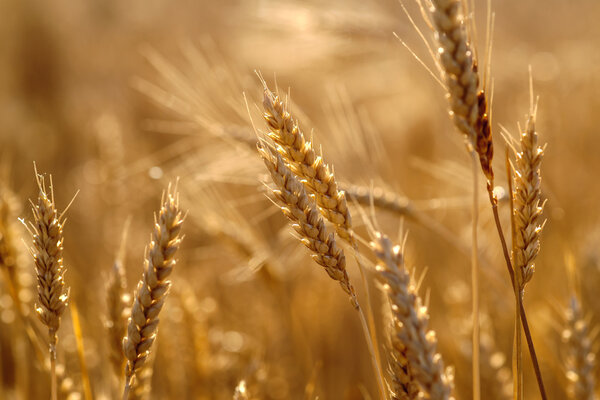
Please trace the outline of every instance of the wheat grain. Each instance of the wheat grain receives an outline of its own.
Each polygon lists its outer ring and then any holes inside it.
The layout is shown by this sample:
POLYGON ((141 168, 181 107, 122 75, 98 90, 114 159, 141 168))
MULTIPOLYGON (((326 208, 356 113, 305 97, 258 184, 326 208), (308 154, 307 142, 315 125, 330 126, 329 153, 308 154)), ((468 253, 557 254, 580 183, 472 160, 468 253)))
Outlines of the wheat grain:
MULTIPOLYGON (((424 392, 430 399, 450 399, 452 391, 452 378, 445 372, 443 360, 437 350, 437 341, 434 331, 428 329, 429 316, 426 309, 416 291, 415 285, 411 280, 410 274, 406 271, 400 246, 395 246, 389 238, 380 232, 374 232, 371 248, 378 260, 377 269, 390 302, 394 321, 392 337, 403 345, 400 349, 406 356, 409 370, 424 392)), ((404 365, 399 365, 396 369, 405 370, 404 365)), ((404 376, 395 378, 405 380, 404 376)))
POLYGON ((181 242, 180 232, 183 221, 183 214, 179 207, 179 201, 175 189, 172 194, 170 188, 163 196, 161 208, 156 218, 150 244, 146 252, 144 272, 136 290, 127 329, 127 335, 123 340, 123 349, 127 362, 125 369, 125 386, 123 399, 127 400, 132 381, 137 372, 144 364, 150 353, 151 347, 156 337, 159 320, 158 316, 163 306, 171 283, 167 279, 171 273, 176 263, 175 256, 181 242))

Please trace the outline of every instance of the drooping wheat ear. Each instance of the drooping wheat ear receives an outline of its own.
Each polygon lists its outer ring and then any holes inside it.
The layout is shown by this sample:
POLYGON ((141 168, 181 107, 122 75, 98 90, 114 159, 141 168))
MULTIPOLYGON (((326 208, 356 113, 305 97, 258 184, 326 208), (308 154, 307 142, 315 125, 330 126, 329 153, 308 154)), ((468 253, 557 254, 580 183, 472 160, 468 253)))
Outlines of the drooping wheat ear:
POLYGON ((478 117, 476 123, 476 138, 475 149, 479 157, 481 167, 483 172, 487 179, 490 186, 493 187, 494 175, 492 166, 493 152, 493 145, 491 129, 488 112, 488 108, 486 94, 484 90, 480 90, 477 95, 478 103, 478 117))
POLYGON ((30 202, 32 207, 33 219, 30 223, 29 229, 32 235, 33 243, 30 251, 33 256, 38 284, 38 299, 36 307, 36 312, 44 325, 48 326, 49 334, 50 353, 52 361, 56 359, 56 346, 57 338, 56 334, 59 328, 61 316, 66 308, 69 294, 69 289, 65 287, 64 277, 65 269, 63 263, 63 229, 64 223, 63 214, 59 215, 55 206, 51 176, 50 180, 50 197, 46 189, 43 176, 38 175, 36 170, 36 176, 39 192, 37 203, 30 202))
POLYGON ((17 217, 19 210, 16 199, 12 193, 5 186, 0 184, 0 267, 6 279, 12 297, 20 314, 20 307, 19 294, 21 287, 18 274, 18 263, 19 251, 17 245, 17 241, 19 236, 17 228, 17 217))
POLYGON ((163 306, 171 283, 167 279, 171 273, 176 263, 175 256, 181 242, 180 231, 184 219, 183 214, 179 207, 179 200, 175 188, 172 192, 170 188, 163 196, 161 209, 156 217, 150 243, 147 249, 143 276, 139 282, 136 290, 127 329, 127 335, 123 340, 123 349, 127 362, 125 369, 125 386, 123 399, 127 400, 132 381, 137 372, 144 364, 149 355, 151 347, 156 337, 159 320, 158 316, 163 306))
POLYGON ((545 223, 541 220, 544 204, 541 199, 541 180, 540 169, 544 148, 538 146, 538 136, 535 126, 535 112, 528 119, 526 128, 520 138, 520 148, 515 150, 516 158, 514 176, 515 185, 513 193, 513 214, 515 235, 513 247, 513 261, 518 288, 521 292, 531 279, 535 269, 534 261, 540 249, 540 234, 545 223))
POLYGON ((474 54, 468 39, 466 28, 462 14, 462 0, 432 0, 430 9, 436 37, 439 47, 438 52, 441 69, 448 92, 447 96, 450 104, 450 115, 456 127, 465 135, 472 146, 476 147, 477 139, 476 124, 479 116, 477 92, 479 83, 479 78, 473 61, 474 54))
MULTIPOLYGON (((450 399, 452 394, 452 378, 446 373, 441 355, 437 351, 437 340, 434 331, 428 329, 429 316, 426 309, 417 293, 415 285, 404 265, 403 255, 400 246, 395 246, 388 237, 376 231, 370 246, 378 261, 377 270, 389 299, 394 323, 392 334, 393 341, 397 341, 405 346, 405 353, 409 370, 427 397, 431 399, 450 399)), ((401 371, 406 370, 401 366, 397 366, 401 371)))
POLYGON ((334 176, 329 167, 324 161, 322 157, 317 155, 310 141, 306 140, 296 121, 292 117, 281 99, 267 88, 265 83, 264 90, 264 117, 269 129, 268 135, 277 145, 277 149, 281 156, 297 176, 304 181, 307 188, 314 195, 319 209, 325 218, 335 225, 338 235, 356 247, 356 242, 353 236, 351 217, 346 198, 345 193, 339 189, 334 176))
POLYGON ((570 399, 575 400, 591 400, 595 399, 595 364, 596 366, 595 353, 593 350, 593 338, 589 324, 582 312, 580 305, 576 297, 572 295, 569 307, 566 314, 566 325, 562 335, 563 340, 566 345, 566 376, 569 383, 568 388, 570 399))
POLYGON ((109 276, 106 289, 107 293, 107 316, 106 325, 110 349, 109 358, 117 377, 121 377, 125 362, 125 357, 123 351, 123 339, 127 330, 127 325, 129 313, 130 296, 125 293, 126 287, 123 265, 121 260, 118 259, 114 262, 112 270, 109 276))
POLYGON ((295 230, 301 237, 302 243, 313 252, 312 257, 318 264, 322 266, 330 277, 338 282, 342 288, 349 296, 354 307, 358 309, 358 304, 355 291, 349 280, 346 268, 346 260, 343 250, 337 246, 334 233, 329 233, 325 226, 324 221, 314 202, 308 195, 303 185, 286 165, 279 153, 275 152, 263 145, 259 145, 259 152, 265 163, 275 185, 272 192, 282 211, 292 222, 295 230))

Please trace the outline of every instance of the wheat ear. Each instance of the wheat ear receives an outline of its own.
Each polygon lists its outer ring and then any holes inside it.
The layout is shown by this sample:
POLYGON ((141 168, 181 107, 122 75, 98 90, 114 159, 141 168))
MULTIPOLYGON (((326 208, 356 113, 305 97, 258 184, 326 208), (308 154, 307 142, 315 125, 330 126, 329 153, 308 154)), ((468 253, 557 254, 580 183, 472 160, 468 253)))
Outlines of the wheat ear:
POLYGON ((359 304, 354 288, 350 282, 346 269, 346 260, 343 250, 337 246, 334 233, 329 233, 325 226, 323 218, 319 212, 315 203, 307 193, 304 185, 291 171, 284 162, 280 154, 270 149, 263 144, 259 144, 259 152, 264 161, 276 187, 272 192, 284 214, 293 222, 293 226, 297 233, 301 236, 300 240, 313 252, 313 259, 322 266, 331 278, 338 281, 343 290, 350 296, 351 303, 358 313, 367 343, 378 385, 379 395, 385 398, 384 378, 380 366, 374 338, 370 331, 363 311, 359 304))
POLYGON ((144 272, 138 284, 127 328, 127 335, 123 340, 123 349, 127 363, 125 369, 125 386, 122 400, 127 400, 133 379, 148 357, 153 343, 156 337, 159 320, 158 316, 163 306, 171 282, 167 279, 171 273, 176 263, 175 256, 181 242, 180 232, 184 217, 179 207, 179 201, 176 189, 171 192, 170 188, 163 196, 161 209, 156 217, 150 243, 146 253, 144 272))
POLYGON ((513 193, 513 210, 514 228, 513 261, 519 292, 523 291, 527 283, 532 279, 535 269, 534 261, 540 249, 540 234, 545 223, 540 220, 544 205, 541 199, 541 178, 540 169, 544 148, 538 146, 538 136, 535 126, 535 113, 532 113, 528 119, 525 131, 521 134, 519 149, 516 153, 514 176, 515 186, 513 193))
POLYGON ((465 25, 461 12, 462 4, 461 0, 432 0, 430 9, 438 46, 439 61, 448 93, 447 95, 450 106, 450 115, 456 127, 465 135, 469 142, 474 146, 476 142, 477 134, 475 128, 479 115, 477 93, 479 82, 477 71, 473 61, 474 54, 469 43, 465 25))
POLYGON ((589 324, 582 312, 581 307, 576 297, 572 296, 570 300, 569 308, 566 314, 566 325, 562 335, 563 340, 566 345, 566 377, 568 381, 568 392, 571 400, 591 400, 595 399, 595 354, 593 350, 593 338, 589 324))
POLYGON ((353 236, 351 216, 348 207, 345 193, 339 189, 335 178, 329 167, 324 161, 322 157, 317 155, 310 141, 307 141, 298 124, 292 117, 281 99, 267 88, 265 83, 264 90, 264 118, 269 129, 267 134, 277 145, 277 150, 281 156, 299 178, 304 180, 308 190, 313 193, 320 211, 326 219, 333 223, 339 236, 356 247, 356 242, 353 236))
MULTIPOLYGON (((365 292, 369 339, 373 349, 377 371, 379 371, 380 357, 377 342, 376 327, 372 310, 369 285, 365 270, 358 254, 358 243, 353 235, 351 214, 347 202, 345 192, 339 189, 334 175, 322 157, 317 155, 310 141, 306 140, 298 124, 289 113, 286 106, 277 95, 270 91, 263 80, 264 92, 263 105, 265 110, 263 115, 268 127, 267 136, 275 142, 279 153, 292 170, 302 181, 308 191, 314 195, 318 208, 322 215, 336 227, 337 234, 351 245, 354 249, 365 292)), ((378 377, 379 389, 383 394, 383 375, 378 377)))
MULTIPOLYGON (((429 316, 426 309, 417 293, 415 285, 405 267, 400 245, 396 247, 391 240, 382 233, 376 232, 370 246, 378 261, 377 269, 389 299, 394 323, 391 334, 393 340, 397 340, 405 346, 404 356, 408 362, 409 371, 421 387, 423 392, 432 399, 450 399, 452 392, 452 378, 446 373, 441 355, 437 351, 437 340, 434 331, 428 329, 429 316)), ((398 365, 401 371, 405 370, 404 366, 398 365)))
POLYGON ((302 243, 312 251, 314 260, 323 267, 329 276, 338 282, 346 294, 350 296, 351 303, 355 308, 359 307, 354 288, 350 282, 346 269, 346 260, 343 250, 337 246, 334 233, 328 232, 323 219, 314 202, 308 195, 303 185, 285 164, 281 156, 265 146, 259 146, 258 150, 265 163, 275 185, 272 192, 282 211, 292 222, 295 230, 300 236, 302 243))
POLYGON ((55 206, 52 180, 50 176, 50 196, 48 196, 43 176, 39 175, 36 170, 36 180, 39 192, 37 203, 30 202, 32 209, 33 219, 30 223, 29 228, 33 241, 30 251, 33 257, 38 285, 38 300, 36 306, 36 312, 41 321, 48 329, 49 349, 51 365, 51 393, 52 399, 57 399, 56 376, 56 355, 57 333, 60 326, 61 317, 67 305, 69 290, 65 286, 64 277, 65 269, 63 263, 63 229, 64 223, 63 214, 59 215, 55 206))

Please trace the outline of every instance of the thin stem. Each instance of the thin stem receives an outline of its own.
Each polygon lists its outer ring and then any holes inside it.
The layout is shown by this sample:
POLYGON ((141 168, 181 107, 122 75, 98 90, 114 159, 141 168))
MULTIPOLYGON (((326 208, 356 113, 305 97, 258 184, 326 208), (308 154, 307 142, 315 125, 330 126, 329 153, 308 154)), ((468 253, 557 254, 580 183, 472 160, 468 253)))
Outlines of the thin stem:
POLYGON ((51 388, 51 400, 57 400, 57 387, 56 364, 56 334, 51 330, 49 331, 50 345, 49 349, 50 361, 51 388))
POLYGON ((131 386, 131 377, 125 377, 125 383, 122 400, 128 400, 131 386))
POLYGON ((473 193, 472 216, 472 245, 471 262, 472 296, 472 318, 473 322, 472 333, 472 369, 473 391, 473 400, 481 400, 480 375, 480 337, 479 314, 479 291, 478 240, 477 236, 478 220, 478 161, 477 154, 471 150, 473 173, 473 193))
MULTIPOLYGON (((522 302, 520 303, 520 317, 532 362, 542 400, 547 400, 547 397, 539 365, 526 315, 522 302)), ((516 286, 515 282, 515 278, 509 253, 507 247, 500 220, 497 207, 497 200, 493 193, 493 189, 489 181, 487 188, 490 202, 492 207, 495 222, 502 246, 503 252, 507 267, 507 269, 511 279, 511 283, 514 291, 516 286)))
MULTIPOLYGON (((373 367, 377 376, 378 386, 379 391, 381 399, 385 400, 387 399, 384 380, 380 365, 377 360, 373 341, 371 337, 366 319, 362 309, 359 305, 356 309, 358 311, 361 324, 365 338, 366 339, 373 367)), ((125 398, 122 400, 126 400, 125 398)))
POLYGON ((522 295, 517 291, 515 291, 516 302, 515 315, 515 363, 516 365, 514 378, 516 378, 514 381, 514 395, 517 400, 523 400, 523 378, 522 355, 522 339, 520 319, 519 314, 519 310, 521 309, 522 295))
MULTIPOLYGON (((362 283, 364 287, 366 300, 368 327, 370 342, 373 349, 373 355, 375 358, 376 368, 375 372, 379 375, 378 380, 382 383, 384 382, 384 378, 381 374, 381 358, 378 344, 376 327, 374 318, 369 286, 364 266, 362 265, 358 251, 358 245, 353 242, 353 246, 361 277, 362 283)), ((385 399, 387 399, 385 390, 383 393, 385 399)))

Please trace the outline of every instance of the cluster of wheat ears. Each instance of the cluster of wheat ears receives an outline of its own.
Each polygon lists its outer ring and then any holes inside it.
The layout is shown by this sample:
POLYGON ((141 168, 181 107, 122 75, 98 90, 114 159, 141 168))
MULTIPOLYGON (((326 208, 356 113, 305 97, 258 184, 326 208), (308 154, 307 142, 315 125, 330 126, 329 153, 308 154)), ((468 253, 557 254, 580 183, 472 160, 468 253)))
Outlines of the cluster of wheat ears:
MULTIPOLYGON (((298 240, 307 247, 314 261, 342 288, 359 320, 370 357, 380 399, 455 399, 453 380, 456 372, 443 360, 435 333, 430 327, 427 300, 422 297, 419 280, 405 264, 404 252, 406 235, 395 241, 382 231, 371 209, 382 208, 394 214, 409 215, 410 209, 386 193, 338 183, 332 166, 301 129, 298 119, 291 114, 287 99, 270 89, 260 76, 263 87, 262 111, 265 125, 255 128, 257 139, 250 144, 256 147, 270 177, 265 183, 271 200, 289 220, 298 240), (386 297, 386 326, 379 326, 369 287, 381 288, 386 297), (348 258, 355 260, 360 272, 361 283, 353 282, 347 269, 348 258), (366 239, 355 233, 354 220, 363 220, 370 238, 366 239)), ((548 399, 542 374, 524 304, 525 287, 533 277, 545 221, 543 215, 545 201, 541 192, 541 164, 545 147, 539 143, 536 128, 536 101, 533 94, 527 120, 518 139, 492 134, 489 76, 482 76, 473 42, 473 33, 466 6, 461 0, 432 0, 423 2, 423 16, 434 32, 435 57, 449 106, 449 115, 472 160, 473 186, 471 277, 472 293, 472 399, 481 399, 480 372, 484 347, 480 340, 478 225, 479 184, 485 183, 507 270, 507 277, 514 291, 513 398, 524 399, 523 354, 528 351, 541 398, 548 399), (509 198, 510 226, 502 227, 492 165, 494 138, 497 145, 504 141, 509 198)), ((153 346, 159 330, 159 316, 171 287, 171 278, 181 241, 185 215, 179 204, 178 185, 165 189, 145 254, 144 269, 134 292, 127 294, 121 257, 117 258, 107 284, 106 335, 110 343, 110 361, 122 399, 143 398, 149 394, 153 368, 153 346)), ((63 258, 65 216, 56 209, 52 181, 35 171, 39 197, 31 202, 32 219, 25 223, 32 239, 30 254, 33 259, 37 281, 36 313, 44 328, 30 318, 18 296, 20 283, 16 272, 18 235, 13 200, 6 187, 0 193, 0 267, 27 341, 51 379, 51 399, 58 399, 68 372, 57 363, 61 317, 69 305, 69 291, 63 258)), ((591 399, 595 397, 593 331, 575 294, 570 302, 564 334, 569 392, 573 399, 591 399)), ((244 380, 231 390, 234 399, 253 399, 244 380)), ((92 398, 91 384, 83 372, 83 393, 87 400, 92 398)), ((72 307, 74 326, 78 317, 72 307)))

